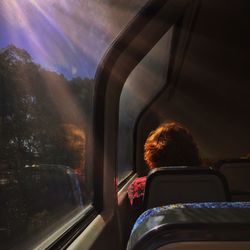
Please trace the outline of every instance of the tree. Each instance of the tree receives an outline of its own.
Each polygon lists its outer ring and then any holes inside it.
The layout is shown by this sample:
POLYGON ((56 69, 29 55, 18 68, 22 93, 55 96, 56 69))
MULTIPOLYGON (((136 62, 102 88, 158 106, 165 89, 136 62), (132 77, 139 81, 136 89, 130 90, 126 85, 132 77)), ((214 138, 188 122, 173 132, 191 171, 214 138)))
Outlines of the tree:
MULTIPOLYGON (((31 165, 47 165, 54 174, 56 179, 58 171, 52 171, 59 164, 66 165, 79 172, 79 167, 81 177, 85 174, 84 169, 86 146, 86 135, 88 131, 88 125, 92 115, 93 79, 74 78, 70 80, 66 79, 63 74, 51 71, 33 62, 32 57, 24 50, 11 45, 0 50, 0 173, 7 181, 2 190, 0 197, 7 232, 11 243, 12 234, 17 234, 21 237, 26 230, 44 226, 45 218, 52 218, 59 209, 50 210, 52 203, 40 206, 38 193, 43 194, 45 199, 52 192, 47 191, 46 171, 42 173, 37 170, 33 175, 31 165)), ((84 190, 84 178, 81 178, 80 183, 84 190)), ((60 190, 57 192, 65 192, 60 190)))
POLYGON ((62 152, 58 150, 60 139, 56 138, 61 135, 56 132, 62 124, 74 124, 86 131, 92 111, 92 94, 93 80, 89 79, 81 79, 80 77, 68 80, 61 74, 44 69, 39 65, 34 63, 30 55, 24 50, 17 48, 12 44, 0 51, 0 101, 0 129, 1 133, 0 148, 0 161, 6 163, 10 167, 14 169, 20 169, 26 164, 31 164, 34 162, 56 163, 64 161, 62 152))

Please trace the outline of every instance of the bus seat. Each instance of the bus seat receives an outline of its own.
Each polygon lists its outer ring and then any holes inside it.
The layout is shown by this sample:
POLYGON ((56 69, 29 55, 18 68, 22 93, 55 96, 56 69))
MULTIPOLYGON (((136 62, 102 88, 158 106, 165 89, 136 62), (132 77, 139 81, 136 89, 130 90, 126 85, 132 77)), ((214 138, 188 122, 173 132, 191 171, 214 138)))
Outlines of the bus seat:
POLYGON ((178 203, 197 202, 215 202, 230 201, 230 197, 226 181, 224 177, 218 172, 212 169, 207 169, 191 167, 163 167, 154 169, 148 174, 145 190, 145 194, 143 204, 145 210, 149 208, 165 205, 178 203))
POLYGON ((231 194, 232 200, 237 201, 250 201, 250 181, 249 183, 250 177, 250 159, 233 159, 231 160, 223 160, 218 162, 215 166, 215 168, 221 172, 225 177, 228 183, 229 190, 231 194))
POLYGON ((250 202, 211 202, 209 203, 192 203, 169 205, 155 208, 147 210, 138 218, 132 230, 128 244, 127 250, 145 250, 149 249, 170 250, 179 249, 188 250, 205 249, 214 250, 226 248, 231 250, 246 249, 250 249, 250 202))

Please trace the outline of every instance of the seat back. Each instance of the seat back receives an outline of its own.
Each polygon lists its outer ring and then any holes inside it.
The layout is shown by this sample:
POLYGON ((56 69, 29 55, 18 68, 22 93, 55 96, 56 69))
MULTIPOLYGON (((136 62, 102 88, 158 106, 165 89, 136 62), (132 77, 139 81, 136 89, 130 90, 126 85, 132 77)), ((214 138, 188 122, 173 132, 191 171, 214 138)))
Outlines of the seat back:
POLYGON ((151 171, 147 178, 145 193, 143 204, 145 209, 169 204, 191 202, 214 202, 229 201, 230 199, 227 184, 224 177, 219 173, 211 169, 194 168, 186 167, 165 167, 161 168, 158 168, 151 171))
POLYGON ((229 188, 232 198, 232 200, 239 201, 250 201, 250 159, 235 159, 233 160, 228 160, 220 161, 216 164, 216 168, 224 175, 228 183, 229 188))
POLYGON ((185 249, 183 250, 208 249, 228 249, 233 250, 244 249, 250 249, 250 202, 220 202, 218 203, 191 203, 171 205, 150 209, 146 211, 137 219, 129 239, 127 250, 151 250, 155 249, 164 250, 185 249))

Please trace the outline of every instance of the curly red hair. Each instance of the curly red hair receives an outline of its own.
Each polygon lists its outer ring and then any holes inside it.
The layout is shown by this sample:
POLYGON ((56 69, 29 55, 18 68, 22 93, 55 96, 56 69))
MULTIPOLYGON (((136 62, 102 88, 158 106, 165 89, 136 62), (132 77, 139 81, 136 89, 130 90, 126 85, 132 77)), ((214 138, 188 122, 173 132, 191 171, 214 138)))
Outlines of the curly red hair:
POLYGON ((183 165, 188 166, 198 166, 200 163, 199 151, 197 145, 194 140, 189 130, 180 124, 176 122, 172 122, 170 123, 164 123, 155 130, 151 132, 145 143, 144 148, 144 159, 150 169, 157 167, 168 166, 179 166, 183 165))

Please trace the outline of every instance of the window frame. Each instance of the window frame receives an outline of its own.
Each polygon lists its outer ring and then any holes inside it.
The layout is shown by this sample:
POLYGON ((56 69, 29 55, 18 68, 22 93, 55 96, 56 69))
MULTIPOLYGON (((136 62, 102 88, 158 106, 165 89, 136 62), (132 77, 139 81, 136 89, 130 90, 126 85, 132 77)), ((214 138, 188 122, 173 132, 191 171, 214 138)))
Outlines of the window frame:
MULTIPOLYGON (((155 45, 166 32, 183 17, 189 6, 192 7, 198 0, 181 0, 175 1, 171 0, 167 1, 161 0, 150 0, 132 21, 128 25, 125 29, 114 42, 103 59, 98 68, 96 76, 96 82, 94 94, 94 115, 93 128, 94 136, 93 155, 99 155, 93 160, 94 170, 95 195, 94 204, 98 211, 101 211, 107 207, 108 200, 116 195, 117 177, 117 156, 118 134, 119 112, 119 103, 122 88, 128 76, 136 66, 155 45), (106 186, 109 181, 114 184, 112 189, 109 188, 110 192, 110 198, 101 188, 106 186), (139 41, 146 41, 143 45, 139 41), (109 180, 104 179, 107 175, 109 180), (115 173, 111 168, 115 168, 115 173), (111 175, 105 174, 105 171, 111 175), (151 36, 147 35, 151 32, 151 36), (146 37, 148 40, 142 39, 146 37)), ((133 173, 126 178, 127 181, 133 173)))
MULTIPOLYGON (((188 6, 197 0, 149 0, 141 10, 116 39, 110 47, 98 66, 95 77, 95 81, 93 103, 92 131, 88 142, 92 142, 89 149, 91 159, 89 161, 93 166, 93 204, 89 207, 89 211, 76 223, 50 245, 46 249, 53 249, 55 248, 66 249, 74 242, 74 248, 80 248, 86 245, 92 244, 93 237, 88 238, 89 231, 84 229, 90 226, 93 228, 102 225, 99 234, 104 230, 106 224, 102 222, 106 218, 108 222, 114 214, 115 207, 118 202, 117 195, 117 162, 116 158, 117 154, 119 113, 119 104, 121 91, 127 77, 136 66, 155 45, 160 39, 184 14, 188 6), (148 39, 143 46, 138 46, 143 37, 148 39), (148 37, 148 32, 153 30, 151 37, 148 37), (124 65, 123 61, 129 62, 124 65), (159 20, 164 22, 159 24, 159 20), (88 243, 83 241, 87 239, 88 243), (119 80, 116 76, 119 75, 119 80)), ((121 187, 128 182, 134 174, 132 172, 122 183, 121 187)))
MULTIPOLYGON (((168 34, 171 36, 170 39, 168 47, 170 48, 167 52, 167 48, 164 52, 166 57, 169 53, 169 57, 166 62, 166 63, 163 68, 165 69, 164 73, 165 73, 164 79, 162 82, 162 84, 154 94, 147 99, 148 103, 146 101, 144 107, 142 107, 140 112, 138 112, 138 115, 134 121, 132 136, 132 142, 133 146, 131 150, 132 156, 132 160, 131 164, 132 166, 131 170, 129 174, 123 178, 121 180, 118 184, 118 190, 122 189, 121 188, 131 176, 136 173, 136 164, 135 166, 136 158, 136 146, 135 141, 136 143, 137 127, 138 121, 143 113, 149 108, 151 103, 156 99, 158 98, 161 92, 162 91, 166 88, 167 88, 169 76, 169 69, 172 62, 173 56, 174 55, 173 50, 173 42, 175 37, 176 29, 175 25, 174 25, 170 27, 170 28, 156 44, 152 49, 156 46, 158 46, 157 44, 169 31, 173 34, 168 34), (172 31, 170 30, 173 29, 172 31)), ((143 59, 135 66, 139 65, 144 58, 143 59)), ((117 164, 118 166, 119 160, 118 162, 119 157, 118 155, 117 164)), ((132 71, 131 74, 135 69, 136 71, 136 66, 132 71)), ((144 56, 147 58, 148 54, 144 56)), ((151 49, 150 51, 147 53, 150 53, 151 49)), ((119 172, 118 168, 117 171, 119 172)), ((122 91, 121 94, 122 96, 122 91)), ((119 142, 118 145, 119 147, 119 142)))

